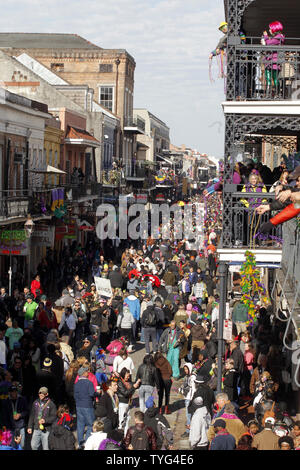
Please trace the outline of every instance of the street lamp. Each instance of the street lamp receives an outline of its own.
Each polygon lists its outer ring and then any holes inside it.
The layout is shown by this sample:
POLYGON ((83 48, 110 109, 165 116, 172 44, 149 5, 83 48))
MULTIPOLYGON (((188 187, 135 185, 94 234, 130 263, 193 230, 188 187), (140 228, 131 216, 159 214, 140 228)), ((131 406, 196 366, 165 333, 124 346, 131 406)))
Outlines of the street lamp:
POLYGON ((30 214, 28 214, 27 219, 27 220, 24 225, 25 233, 26 238, 28 238, 28 262, 27 273, 27 277, 28 287, 30 283, 30 275, 31 255, 31 237, 33 230, 35 224, 34 223, 32 219, 30 214))

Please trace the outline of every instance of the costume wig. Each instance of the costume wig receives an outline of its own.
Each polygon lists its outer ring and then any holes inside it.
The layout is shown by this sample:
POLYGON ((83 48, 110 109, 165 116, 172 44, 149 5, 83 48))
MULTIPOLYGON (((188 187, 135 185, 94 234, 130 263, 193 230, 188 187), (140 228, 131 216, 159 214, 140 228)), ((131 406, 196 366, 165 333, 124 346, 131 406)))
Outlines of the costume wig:
POLYGON ((272 34, 273 34, 284 31, 283 30, 283 26, 282 23, 278 21, 275 21, 269 24, 269 29, 270 29, 272 34))

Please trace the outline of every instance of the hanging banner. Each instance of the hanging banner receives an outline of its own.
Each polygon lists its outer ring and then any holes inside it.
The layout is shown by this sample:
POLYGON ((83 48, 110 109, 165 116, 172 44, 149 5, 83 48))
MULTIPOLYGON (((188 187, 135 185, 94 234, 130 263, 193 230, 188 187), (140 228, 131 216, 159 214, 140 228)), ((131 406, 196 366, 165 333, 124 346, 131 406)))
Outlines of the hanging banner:
POLYGON ((94 279, 96 287, 97 292, 99 296, 104 297, 109 297, 109 298, 113 295, 111 287, 111 284, 109 279, 102 278, 100 277, 94 276, 94 279))

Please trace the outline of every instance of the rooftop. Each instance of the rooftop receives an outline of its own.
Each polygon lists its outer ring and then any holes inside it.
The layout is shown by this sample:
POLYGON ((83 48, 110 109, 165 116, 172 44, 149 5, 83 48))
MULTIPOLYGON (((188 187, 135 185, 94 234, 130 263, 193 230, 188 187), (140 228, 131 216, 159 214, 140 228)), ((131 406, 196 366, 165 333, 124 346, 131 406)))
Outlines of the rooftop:
POLYGON ((81 37, 76 34, 52 33, 24 33, 7 32, 3 33, 0 33, 0 48, 10 48, 27 49, 31 48, 36 49, 76 49, 101 50, 102 48, 81 37))

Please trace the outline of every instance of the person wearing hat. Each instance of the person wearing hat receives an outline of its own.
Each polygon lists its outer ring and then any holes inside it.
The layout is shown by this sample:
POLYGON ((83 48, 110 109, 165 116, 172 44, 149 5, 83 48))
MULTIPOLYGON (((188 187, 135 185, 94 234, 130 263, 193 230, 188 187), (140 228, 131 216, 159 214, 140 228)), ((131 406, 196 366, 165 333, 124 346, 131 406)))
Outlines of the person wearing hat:
POLYGON ((201 397, 203 400, 203 404, 207 409, 212 417, 212 411, 215 400, 215 396, 213 390, 209 387, 208 383, 210 379, 209 375, 195 374, 192 368, 192 373, 196 376, 194 380, 194 386, 195 390, 187 409, 189 414, 192 416, 196 409, 193 403, 197 397, 201 397))
POLYGON ((210 53, 209 58, 211 59, 215 56, 220 54, 220 53, 226 49, 227 45, 228 28, 228 24, 226 22, 222 22, 218 28, 224 35, 219 41, 215 49, 210 53))
POLYGON ((211 416, 205 405, 201 396, 199 396, 192 400, 192 404, 195 409, 190 424, 189 441, 192 449, 197 450, 207 450, 209 442, 207 437, 207 433, 211 422, 211 416))
POLYGON ((252 442, 252 447, 258 450, 279 450, 278 437, 273 431, 274 426, 275 422, 275 418, 271 417, 267 417, 265 421, 264 428, 263 430, 255 435, 252 442))
POLYGON ((146 410, 144 416, 144 421, 145 425, 151 428, 155 432, 157 450, 173 450, 174 437, 169 422, 161 412, 156 406, 152 396, 147 399, 146 404, 146 410))
POLYGON ((58 382, 57 378, 53 372, 52 369, 52 361, 49 357, 45 357, 45 358, 42 364, 41 370, 37 372, 36 377, 36 381, 38 389, 41 387, 45 387, 48 389, 50 397, 54 400, 54 403, 57 399, 58 387, 58 382))
POLYGON ((30 436, 32 434, 31 445, 32 450, 39 450, 41 444, 43 450, 49 450, 48 441, 49 434, 51 425, 55 422, 57 409, 53 401, 49 397, 48 392, 48 388, 43 386, 39 388, 38 395, 38 399, 34 401, 29 418, 27 432, 30 436))
POLYGON ((95 419, 94 404, 95 392, 94 387, 92 383, 88 378, 89 372, 89 366, 81 366, 78 371, 78 381, 74 385, 74 397, 76 406, 77 424, 77 438, 79 447, 83 446, 85 441, 88 439, 92 432, 93 426, 95 419), (86 428, 86 433, 84 438, 84 436, 85 426, 86 428))
POLYGON ((215 435, 215 431, 214 424, 216 420, 220 418, 225 421, 227 430, 233 435, 235 439, 237 444, 242 435, 247 432, 247 428, 244 424, 238 417, 236 413, 235 407, 228 399, 228 395, 225 393, 218 393, 216 396, 216 401, 218 410, 216 414, 214 415, 214 419, 208 431, 208 438, 211 442, 215 435))
POLYGON ((215 436, 212 440, 210 445, 209 450, 234 450, 236 446, 236 442, 234 436, 229 433, 226 428, 226 424, 225 420, 219 418, 215 421, 213 425, 215 432, 215 436))
POLYGON ((72 311, 72 307, 65 307, 58 329, 60 336, 67 336, 69 337, 68 344, 72 346, 74 333, 76 329, 76 320, 72 311))

